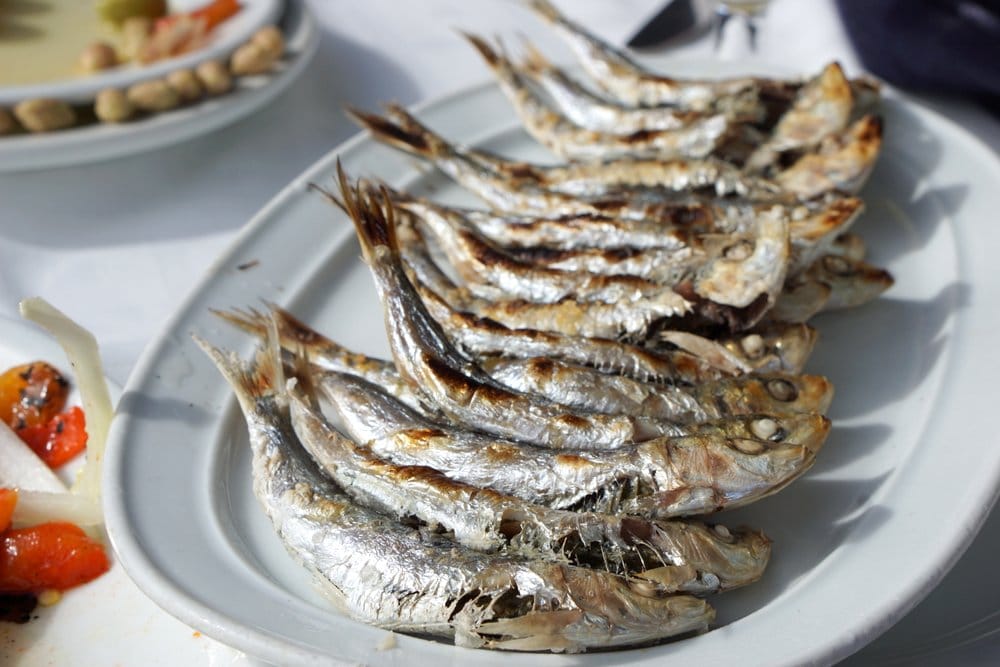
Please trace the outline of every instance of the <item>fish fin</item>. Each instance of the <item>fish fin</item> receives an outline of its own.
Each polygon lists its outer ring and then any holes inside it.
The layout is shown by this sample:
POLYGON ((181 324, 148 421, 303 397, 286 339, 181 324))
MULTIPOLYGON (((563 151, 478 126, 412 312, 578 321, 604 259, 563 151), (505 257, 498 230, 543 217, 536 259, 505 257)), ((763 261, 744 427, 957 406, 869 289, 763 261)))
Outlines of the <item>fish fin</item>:
POLYGON ((426 128, 411 126, 407 127, 384 117, 354 109, 348 107, 347 114, 381 141, 406 152, 421 157, 433 157, 435 153, 434 148, 428 140, 427 133, 419 131, 426 128))
POLYGON ((354 225, 361 245, 363 255, 366 261, 371 262, 378 247, 384 247, 394 254, 398 254, 398 245, 395 233, 395 212, 388 194, 380 190, 377 194, 371 187, 364 189, 359 185, 351 186, 339 160, 337 164, 337 180, 340 193, 348 214, 354 225))
POLYGON ((192 334, 193 340, 209 357, 232 388, 245 412, 249 413, 253 411, 255 402, 263 398, 276 395, 278 390, 275 381, 281 374, 273 355, 264 350, 258 353, 252 362, 241 360, 235 353, 222 350, 212 345, 196 334, 192 334))
POLYGON ((563 17, 555 6, 547 0, 526 0, 526 5, 542 18, 549 22, 555 23, 563 21, 563 17))
POLYGON ((481 56, 491 68, 495 69, 501 65, 501 57, 489 44, 485 39, 471 33, 465 32, 459 32, 478 52, 481 56))
POLYGON ((547 58, 537 46, 525 36, 521 34, 521 46, 524 51, 524 55, 521 64, 522 69, 530 74, 539 74, 550 71, 554 69, 552 62, 547 58))
POLYGON ((256 336, 262 336, 266 330, 266 324, 267 316, 254 308, 250 307, 246 309, 236 308, 226 311, 227 310, 210 309, 211 313, 231 325, 246 332, 256 336))

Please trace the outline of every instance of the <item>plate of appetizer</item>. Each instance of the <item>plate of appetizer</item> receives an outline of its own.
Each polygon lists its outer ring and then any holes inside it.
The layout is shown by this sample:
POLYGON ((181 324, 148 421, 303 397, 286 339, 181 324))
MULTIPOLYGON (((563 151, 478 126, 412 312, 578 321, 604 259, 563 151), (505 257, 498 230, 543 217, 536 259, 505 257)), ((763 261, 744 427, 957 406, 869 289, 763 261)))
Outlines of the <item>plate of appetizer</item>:
POLYGON ((946 119, 831 66, 802 79, 766 69, 749 75, 736 64, 650 58, 634 63, 537 0, 531 4, 578 48, 584 73, 553 66, 531 48, 519 63, 483 39, 469 37, 498 80, 410 110, 352 111, 367 133, 347 142, 297 178, 251 221, 140 361, 111 428, 105 506, 112 543, 129 573, 150 597, 187 624, 252 655, 283 664, 506 663, 512 650, 525 665, 566 664, 549 653, 602 651, 573 657, 572 664, 661 664, 665 658, 720 665, 735 655, 752 665, 832 663, 863 647, 925 596, 966 548, 997 497, 1000 455, 980 446, 978 421, 989 409, 988 391, 965 391, 998 370, 982 332, 993 327, 992 228, 970 227, 996 208, 994 154, 946 119))
MULTIPOLYGON (((4 563, 0 577, 0 663, 53 665, 133 663, 165 665, 203 661, 225 650, 230 659, 235 655, 165 613, 142 593, 116 561, 103 530, 103 518, 93 489, 100 486, 99 466, 84 467, 88 455, 99 456, 102 420, 96 380, 107 384, 112 402, 119 400, 121 389, 101 374, 92 353, 83 353, 71 363, 61 345, 33 322, 0 318, 0 405, 5 423, 0 425, 0 460, 0 525, 12 518, 11 525, 0 526, 0 540, 4 541, 4 563), (32 540, 35 548, 17 549, 32 540)), ((63 320, 55 326, 61 339, 72 328, 63 320)), ((28 308, 39 311, 37 302, 28 308)))
POLYGON ((160 78, 177 69, 194 68, 203 60, 225 59, 259 29, 277 21, 282 3, 278 0, 214 0, 203 2, 168 3, 161 0, 101 0, 97 2, 5 3, 0 9, 3 29, 11 38, 0 41, 0 57, 6 62, 17 62, 19 66, 6 68, 0 77, 0 104, 12 107, 26 100, 52 98, 73 103, 92 101, 101 90, 108 88, 124 89, 141 81, 160 78))
POLYGON ((41 98, 40 107, 27 109, 43 124, 29 132, 24 124, 33 122, 31 117, 16 117, 17 107, 4 112, 8 131, 0 133, 0 171, 25 171, 78 164, 139 153, 204 134, 238 120, 272 100, 301 74, 314 54, 319 40, 315 22, 303 3, 293 0, 277 4, 278 11, 273 17, 273 23, 254 29, 243 41, 230 46, 221 60, 199 52, 200 61, 192 65, 174 63, 168 71, 123 87, 101 87, 96 97, 75 104, 56 97, 41 98), (236 52, 243 49, 248 56, 238 64, 236 52))

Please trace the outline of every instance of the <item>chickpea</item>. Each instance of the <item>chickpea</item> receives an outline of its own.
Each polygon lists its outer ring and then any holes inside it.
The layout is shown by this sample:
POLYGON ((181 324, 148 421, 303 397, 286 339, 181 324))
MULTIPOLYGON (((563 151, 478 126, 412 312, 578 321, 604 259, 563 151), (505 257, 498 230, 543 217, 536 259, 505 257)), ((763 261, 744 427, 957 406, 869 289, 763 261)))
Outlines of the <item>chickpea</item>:
POLYGON ((142 111, 153 112, 161 112, 177 107, 180 103, 180 98, 177 92, 160 78, 131 85, 127 91, 127 98, 129 102, 142 111))
POLYGON ((118 57, 113 47, 105 42, 94 42, 85 48, 79 58, 79 67, 85 72, 91 73, 100 71, 115 67, 118 63, 118 57))
POLYGON ((203 88, 193 70, 189 69, 180 69, 170 72, 166 77, 167 84, 177 92, 181 100, 186 103, 195 101, 203 95, 203 88))
POLYGON ((207 94, 212 95, 221 95, 231 90, 233 84, 231 75, 223 63, 217 60, 209 60, 201 63, 196 67, 195 74, 204 87, 207 94))
POLYGON ((23 101, 14 107, 14 114, 18 121, 27 129, 32 132, 44 132, 62 129, 72 126, 76 121, 75 112, 69 104, 61 100, 42 98, 23 101))
POLYGON ((114 123, 124 122, 133 116, 135 109, 125 93, 117 89, 109 88, 100 91, 96 96, 94 109, 96 117, 103 122, 114 123))
POLYGON ((13 116, 6 108, 0 107, 0 136, 13 133, 17 128, 17 123, 13 116))
POLYGON ((150 40, 151 33, 153 24, 151 18, 140 16, 134 16, 125 20, 122 25, 122 30, 123 52, 130 60, 138 60, 142 52, 150 40))
POLYGON ((230 67, 233 74, 239 76, 263 74, 270 70, 275 61, 267 52, 253 42, 248 42, 238 48, 233 54, 230 60, 230 67))
POLYGON ((252 36, 250 42, 260 48, 270 57, 275 60, 279 59, 283 54, 285 47, 284 37, 280 29, 273 25, 261 28, 252 36))

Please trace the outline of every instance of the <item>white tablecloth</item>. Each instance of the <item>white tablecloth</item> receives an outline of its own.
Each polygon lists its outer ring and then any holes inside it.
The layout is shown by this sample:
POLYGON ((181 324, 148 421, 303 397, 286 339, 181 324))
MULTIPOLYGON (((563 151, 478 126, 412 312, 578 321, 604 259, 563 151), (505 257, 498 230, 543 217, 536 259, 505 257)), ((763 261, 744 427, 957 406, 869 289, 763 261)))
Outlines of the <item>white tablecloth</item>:
MULTIPOLYGON (((92 329, 100 342, 109 375, 123 385, 143 349, 243 224, 291 179, 318 158, 357 131, 340 110, 346 103, 368 109, 391 99, 408 105, 483 81, 489 76, 478 56, 455 34, 455 28, 503 36, 514 42, 522 32, 551 52, 568 55, 561 43, 517 3, 503 0, 369 0, 358 2, 312 0, 310 4, 322 27, 322 40, 314 61, 288 92, 256 114, 221 131, 161 150, 91 165, 0 176, 0 315, 16 317, 18 300, 29 295, 41 295, 92 329)), ((759 33, 760 49, 752 58, 782 64, 795 71, 817 70, 830 59, 838 59, 851 74, 862 71, 830 1, 774 0, 759 33)), ((659 0, 577 0, 560 3, 584 24, 595 27, 612 42, 621 43, 658 8, 659 0)), ((977 109, 954 101, 929 101, 996 148, 1000 146, 1000 123, 977 109)), ((951 661, 1000 661, 1000 643, 986 641, 962 652, 951 652, 951 661)), ((196 653, 203 664, 232 664, 228 648, 196 653)), ((677 50, 687 56, 710 55, 711 47, 708 37, 677 50)), ((163 621, 164 633, 178 632, 172 621, 163 621)), ((735 58, 738 48, 727 48, 722 55, 735 58)), ((177 653, 162 664, 177 664, 177 653)))

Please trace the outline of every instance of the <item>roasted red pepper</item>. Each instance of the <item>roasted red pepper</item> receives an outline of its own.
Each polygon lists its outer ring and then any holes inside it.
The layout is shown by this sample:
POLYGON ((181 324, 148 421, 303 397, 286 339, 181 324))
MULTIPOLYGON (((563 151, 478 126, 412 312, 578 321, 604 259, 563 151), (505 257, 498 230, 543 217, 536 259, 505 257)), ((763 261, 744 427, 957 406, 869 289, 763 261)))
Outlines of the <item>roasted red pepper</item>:
POLYGON ((190 12, 165 16, 157 20, 154 25, 154 32, 168 28, 170 24, 176 21, 181 17, 203 20, 205 32, 211 32, 214 28, 239 11, 241 6, 237 0, 214 0, 209 3, 190 12))
POLYGON ((65 590, 88 582, 109 570, 109 561, 102 545, 90 538, 77 525, 61 522, 51 522, 27 528, 8 530, 0 536, 0 593, 13 593, 36 592, 46 590, 65 590))
POLYGON ((50 419, 47 423, 18 430, 16 434, 51 468, 56 468, 71 460, 86 448, 87 434, 85 426, 85 415, 80 407, 74 407, 69 410, 50 419))
POLYGON ((63 410, 69 393, 69 385, 57 369, 45 362, 38 361, 10 368, 0 375, 0 416, 11 428, 16 430, 29 426, 42 425, 63 410))
POLYGON ((14 489, 0 488, 0 533, 2 533, 10 527, 13 513, 17 502, 17 491, 14 489))

